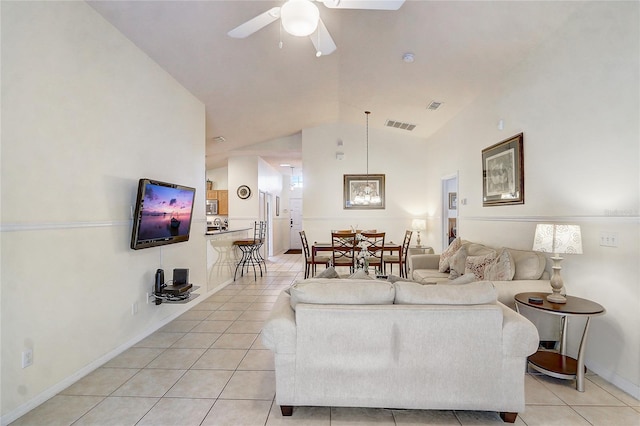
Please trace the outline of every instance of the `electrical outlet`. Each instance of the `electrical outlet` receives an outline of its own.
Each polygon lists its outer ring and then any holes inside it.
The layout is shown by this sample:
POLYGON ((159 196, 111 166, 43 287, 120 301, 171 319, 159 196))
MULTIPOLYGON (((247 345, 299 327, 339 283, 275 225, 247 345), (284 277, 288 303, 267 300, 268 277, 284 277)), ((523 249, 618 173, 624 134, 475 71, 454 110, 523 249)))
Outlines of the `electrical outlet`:
POLYGON ((138 312, 138 302, 135 302, 131 305, 132 315, 136 315, 138 312))
POLYGON ((151 298, 151 294, 147 292, 146 295, 146 304, 149 304, 150 298, 151 298))
POLYGON ((600 246, 611 247, 618 247, 618 234, 614 232, 601 232, 600 235, 600 246))
POLYGON ((22 353, 22 368, 30 367, 33 363, 33 350, 31 349, 25 349, 22 353))

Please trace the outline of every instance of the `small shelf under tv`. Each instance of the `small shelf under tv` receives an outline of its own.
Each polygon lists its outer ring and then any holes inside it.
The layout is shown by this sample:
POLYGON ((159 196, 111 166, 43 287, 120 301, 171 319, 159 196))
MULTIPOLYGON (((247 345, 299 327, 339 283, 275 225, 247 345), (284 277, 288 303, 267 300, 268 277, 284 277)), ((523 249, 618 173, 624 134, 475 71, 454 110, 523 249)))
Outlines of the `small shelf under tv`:
POLYGON ((199 292, 198 294, 193 292, 201 287, 198 286, 193 286, 187 291, 181 295, 177 295, 169 293, 153 293, 150 295, 150 299, 155 301, 155 305, 159 305, 163 303, 174 304, 183 304, 188 303, 200 296, 199 292))

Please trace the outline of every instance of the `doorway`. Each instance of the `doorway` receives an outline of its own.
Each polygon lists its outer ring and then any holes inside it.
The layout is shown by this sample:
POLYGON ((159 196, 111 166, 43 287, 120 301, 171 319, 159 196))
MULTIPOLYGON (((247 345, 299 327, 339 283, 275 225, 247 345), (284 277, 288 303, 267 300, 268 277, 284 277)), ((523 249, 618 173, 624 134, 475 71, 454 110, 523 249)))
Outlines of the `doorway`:
POLYGON ((457 172, 453 175, 446 176, 442 178, 442 216, 443 220, 442 227, 442 250, 446 249, 459 233, 458 224, 458 174, 457 172))
POLYGON ((259 193, 259 221, 265 221, 266 225, 265 237, 265 241, 262 247, 263 253, 263 257, 266 259, 273 255, 272 217, 271 212, 272 194, 261 191, 259 193))
POLYGON ((302 249, 302 245, 300 235, 300 231, 302 231, 302 198, 291 198, 289 203, 290 217, 290 249, 302 249))

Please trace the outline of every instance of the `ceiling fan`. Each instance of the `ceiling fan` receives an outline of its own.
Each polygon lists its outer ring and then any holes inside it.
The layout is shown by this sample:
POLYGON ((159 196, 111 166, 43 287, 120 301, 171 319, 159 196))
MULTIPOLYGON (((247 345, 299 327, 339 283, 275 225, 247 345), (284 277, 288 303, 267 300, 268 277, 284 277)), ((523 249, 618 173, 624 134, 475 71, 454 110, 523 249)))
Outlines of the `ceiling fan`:
MULTIPOLYGON (((251 19, 228 32, 229 36, 235 38, 245 38, 281 18, 282 26, 288 34, 301 37, 309 36, 316 50, 316 56, 328 55, 336 51, 336 45, 320 17, 318 8, 312 0, 288 0, 280 7, 274 7, 251 19)), ((406 0, 314 0, 323 3, 326 7, 340 9, 389 10, 398 10, 406 0)))

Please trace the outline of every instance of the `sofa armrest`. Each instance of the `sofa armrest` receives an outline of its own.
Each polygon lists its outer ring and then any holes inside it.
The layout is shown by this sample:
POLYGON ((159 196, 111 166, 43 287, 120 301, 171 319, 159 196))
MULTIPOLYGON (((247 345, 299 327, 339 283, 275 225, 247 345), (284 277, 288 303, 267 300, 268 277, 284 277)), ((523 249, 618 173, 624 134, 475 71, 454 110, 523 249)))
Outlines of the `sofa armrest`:
POLYGON ((417 255, 413 255, 409 257, 409 265, 411 270, 424 269, 433 269, 438 270, 439 268, 440 254, 419 254, 417 255))
POLYGON ((503 309, 503 355, 509 357, 526 357, 536 352, 539 345, 539 336, 536 327, 526 318, 499 302, 498 303, 503 309))
POLYGON ((268 348, 279 354, 294 354, 296 350, 296 331, 295 312, 292 308, 290 302, 290 295, 283 291, 278 297, 272 308, 270 315, 262 329, 261 336, 263 344, 268 348))

